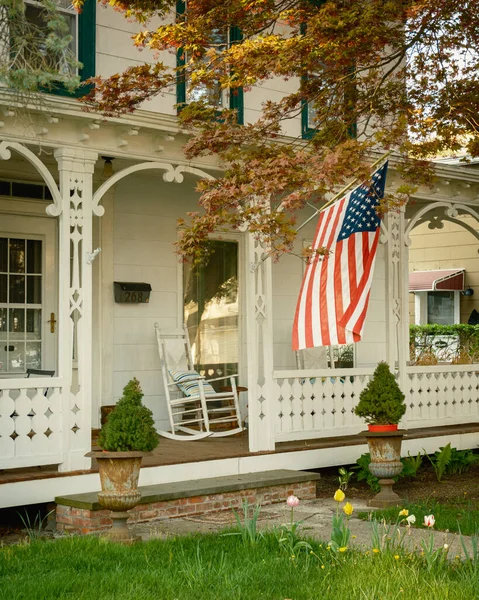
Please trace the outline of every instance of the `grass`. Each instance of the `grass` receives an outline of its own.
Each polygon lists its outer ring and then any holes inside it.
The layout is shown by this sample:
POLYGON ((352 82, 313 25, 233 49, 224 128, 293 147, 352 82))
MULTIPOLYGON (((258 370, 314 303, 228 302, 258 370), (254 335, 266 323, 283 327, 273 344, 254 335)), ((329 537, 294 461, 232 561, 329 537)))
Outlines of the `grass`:
MULTIPOLYGON (((444 504, 432 499, 423 502, 413 503, 405 503, 403 507, 408 509, 410 515, 413 514, 416 518, 416 527, 422 527, 425 515, 433 514, 435 518, 435 529, 442 531, 459 532, 459 527, 463 535, 473 535, 479 531, 479 510, 476 504, 470 502, 463 499, 458 499, 454 504, 444 504)), ((378 520, 386 520, 386 522, 395 523, 398 517, 399 508, 395 507, 394 508, 384 509, 374 511, 373 517, 378 520)), ((370 513, 358 513, 358 517, 367 520, 370 518, 370 513)))
POLYGON ((334 554, 323 544, 309 539, 313 552, 299 552, 297 557, 280 549, 277 536, 267 532, 256 545, 244 544, 240 536, 208 535, 149 541, 131 546, 116 545, 93 537, 75 537, 49 541, 32 540, 29 544, 0 547, 0 598, 14 600, 26 598, 48 600, 73 598, 77 600, 234 600, 307 600, 322 599, 373 600, 377 599, 452 600, 477 597, 479 570, 474 564, 454 561, 428 571, 423 556, 403 553, 362 553, 358 551, 334 554))

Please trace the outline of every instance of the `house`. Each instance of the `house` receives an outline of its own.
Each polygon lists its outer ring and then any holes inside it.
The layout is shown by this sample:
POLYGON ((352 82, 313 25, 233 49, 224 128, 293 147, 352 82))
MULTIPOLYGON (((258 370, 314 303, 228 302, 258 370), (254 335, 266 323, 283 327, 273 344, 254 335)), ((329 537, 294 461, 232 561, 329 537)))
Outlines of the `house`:
MULTIPOLYGON (((446 435, 455 447, 476 447, 479 437, 479 378, 474 366, 408 367, 408 242, 414 227, 441 214, 469 214, 478 219, 479 173, 461 166, 437 164, 437 191, 418 189, 413 205, 384 219, 364 337, 354 348, 354 367, 299 369, 291 345, 291 329, 304 266, 296 256, 287 256, 273 265, 259 242, 245 231, 222 236, 216 242, 215 267, 192 274, 175 255, 176 220, 196 207, 198 178, 217 176, 219 168, 209 157, 187 162, 181 150, 187 138, 176 122, 176 96, 172 90, 129 117, 107 118, 82 111, 73 97, 51 94, 45 107, 30 109, 27 120, 21 110, 3 97, 0 139, 0 467, 0 507, 48 501, 61 493, 99 489, 98 475, 90 473, 91 430, 100 426, 100 407, 115 403, 128 379, 139 378, 159 430, 168 427, 154 326, 177 327, 185 321, 198 332, 194 337, 196 358, 210 369, 236 369, 243 387, 242 407, 247 424, 247 452, 199 459, 194 452, 179 464, 153 465, 142 470, 142 483, 173 482, 215 475, 285 468, 305 469, 354 462, 366 446, 343 436, 353 436, 365 427, 351 410, 379 360, 385 359, 397 368, 399 381, 407 396, 408 410, 402 425, 412 430, 429 427, 426 438, 410 436, 404 451, 436 450, 446 435), (134 284, 127 302, 115 302, 115 282, 134 284), (53 370, 53 378, 26 377, 27 367, 53 370), (137 284, 152 286, 148 303, 138 294, 148 289, 137 284), (315 443, 330 438, 342 438, 338 443, 315 443), (41 480, 31 473, 43 466, 41 480)), ((88 0, 79 23, 84 63, 92 74, 109 75, 146 59, 145 51, 140 56, 131 43, 132 26, 117 12, 88 0)), ((243 119, 248 123, 262 97, 278 97, 294 82, 274 81, 243 96, 243 119)), ((297 250, 312 240, 316 223, 311 221, 298 236, 297 250)), ((286 136, 301 137, 301 119, 289 123, 286 136)), ((387 186, 400 184, 392 159, 387 186)))

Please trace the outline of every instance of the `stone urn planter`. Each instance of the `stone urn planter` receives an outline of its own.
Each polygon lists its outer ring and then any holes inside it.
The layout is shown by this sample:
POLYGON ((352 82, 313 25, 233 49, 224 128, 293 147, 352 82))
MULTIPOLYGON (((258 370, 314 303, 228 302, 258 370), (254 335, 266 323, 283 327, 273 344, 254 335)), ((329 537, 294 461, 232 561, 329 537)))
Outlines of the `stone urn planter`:
POLYGON ((401 462, 401 444, 405 431, 397 428, 398 423, 406 411, 405 397, 398 385, 394 375, 390 371, 386 362, 380 362, 377 366, 372 378, 364 390, 360 394, 359 404, 355 408, 355 414, 365 419, 368 424, 368 431, 363 432, 359 435, 366 437, 368 444, 371 460, 369 467, 370 472, 378 478, 382 490, 369 502, 369 506, 380 507, 394 506, 401 503, 400 497, 392 491, 395 477, 401 473, 403 466, 401 462))
POLYGON ((382 432, 374 432, 369 430, 361 433, 366 437, 371 459, 369 466, 369 471, 379 479, 380 491, 373 499, 369 501, 369 506, 383 508, 401 504, 401 499, 392 489, 394 482, 393 478, 400 474, 403 468, 401 460, 401 445, 403 437, 406 431, 397 429, 396 431, 382 432))
POLYGON ((124 452, 92 451, 87 456, 97 459, 98 464, 102 491, 98 493, 98 500, 101 506, 111 511, 111 517, 113 521, 113 526, 108 532, 108 537, 114 541, 123 542, 130 542, 134 540, 127 527, 127 522, 129 515, 127 511, 136 506, 141 498, 141 493, 138 488, 138 483, 142 458, 147 453, 134 451, 124 452))
POLYGON ((138 485, 142 457, 154 449, 158 444, 158 436, 151 411, 141 403, 143 395, 139 382, 134 378, 125 386, 122 397, 110 414, 100 433, 98 442, 103 451, 87 453, 87 456, 95 458, 98 462, 102 490, 98 495, 98 501, 103 507, 112 511, 113 526, 107 534, 111 540, 127 543, 134 541, 127 527, 128 511, 139 503, 141 496, 138 485))

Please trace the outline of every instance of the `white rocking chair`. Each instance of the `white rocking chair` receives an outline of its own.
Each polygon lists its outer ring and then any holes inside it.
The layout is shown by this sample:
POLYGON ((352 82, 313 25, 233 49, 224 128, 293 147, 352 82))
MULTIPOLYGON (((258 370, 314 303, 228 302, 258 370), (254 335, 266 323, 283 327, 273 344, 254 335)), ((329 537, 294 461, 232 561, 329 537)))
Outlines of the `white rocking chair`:
POLYGON ((236 434, 242 431, 241 420, 236 379, 238 375, 219 377, 207 380, 194 370, 187 328, 172 330, 161 330, 156 322, 155 327, 171 431, 159 431, 160 435, 171 439, 198 440, 209 437, 222 437, 236 434), (214 390, 210 382, 226 380, 228 391, 218 393, 214 390))

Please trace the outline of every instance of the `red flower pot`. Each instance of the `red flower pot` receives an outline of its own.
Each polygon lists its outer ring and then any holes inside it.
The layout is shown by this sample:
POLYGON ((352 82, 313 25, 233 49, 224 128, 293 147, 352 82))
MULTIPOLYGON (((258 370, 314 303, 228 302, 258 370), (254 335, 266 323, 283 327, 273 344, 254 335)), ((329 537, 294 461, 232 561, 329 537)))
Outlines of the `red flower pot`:
POLYGON ((372 432, 383 432, 396 431, 398 428, 398 424, 368 424, 368 430, 372 432))

